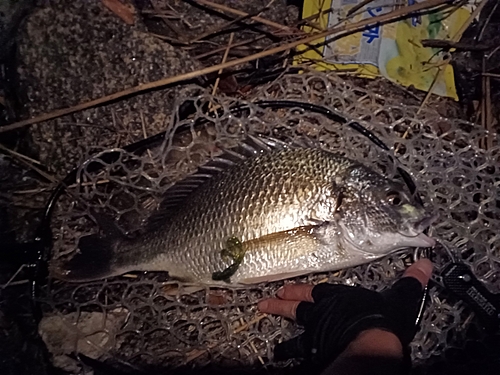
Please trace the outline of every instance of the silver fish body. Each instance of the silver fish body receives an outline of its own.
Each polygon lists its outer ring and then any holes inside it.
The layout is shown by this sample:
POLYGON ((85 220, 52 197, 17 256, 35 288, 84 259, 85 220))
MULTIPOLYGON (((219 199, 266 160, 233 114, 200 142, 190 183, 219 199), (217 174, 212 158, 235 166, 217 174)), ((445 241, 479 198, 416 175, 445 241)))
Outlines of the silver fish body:
POLYGON ((166 206, 170 208, 155 218, 156 226, 135 240, 117 240, 109 246, 104 268, 97 264, 99 257, 93 257, 95 272, 81 271, 91 266, 85 260, 85 249, 71 261, 64 277, 69 280, 80 281, 123 274, 132 271, 168 271, 171 276, 186 281, 205 284, 242 284, 276 280, 313 272, 336 270, 368 262, 402 248, 413 246, 432 246, 434 241, 421 233, 428 217, 423 208, 411 200, 399 184, 391 181, 367 167, 340 155, 314 148, 290 148, 256 152, 254 156, 233 164, 191 189, 189 184, 167 191, 166 206), (234 261, 227 253, 231 240, 235 240, 243 258, 226 280, 217 280, 214 275, 230 268, 234 261))

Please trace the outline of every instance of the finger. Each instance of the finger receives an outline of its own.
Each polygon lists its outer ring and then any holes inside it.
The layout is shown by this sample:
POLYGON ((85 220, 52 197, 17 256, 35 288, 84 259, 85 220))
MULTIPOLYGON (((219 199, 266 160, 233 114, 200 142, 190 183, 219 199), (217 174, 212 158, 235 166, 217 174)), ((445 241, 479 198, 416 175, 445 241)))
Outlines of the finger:
POLYGON ((420 282, 415 278, 411 277, 403 277, 397 281, 388 289, 382 291, 382 294, 385 298, 388 303, 396 305, 401 305, 401 308, 410 311, 417 308, 419 302, 423 296, 422 286, 420 282))
POLYGON ((419 311, 424 294, 421 282, 416 277, 402 277, 390 288, 382 292, 389 312, 389 319, 392 323, 394 329, 404 346, 410 343, 416 332, 416 323, 419 311))
POLYGON ((298 306, 300 302, 298 301, 290 301, 273 298, 269 299, 258 302, 258 308, 261 312, 270 314, 274 314, 286 317, 292 319, 296 319, 296 311, 298 306))
POLYGON ((278 290, 277 295, 280 299, 294 301, 302 301, 313 302, 312 291, 315 285, 308 284, 290 284, 286 285, 278 290))
POLYGON ((335 284, 322 283, 315 286, 311 293, 314 302, 318 302, 323 299, 341 295, 346 292, 350 292, 353 287, 345 285, 335 284))
POLYGON ((427 259, 420 259, 406 270, 403 277, 412 277, 418 280, 421 284, 423 289, 427 284, 432 275, 433 265, 431 261, 427 259))
POLYGON ((304 344, 303 336, 301 334, 300 336, 293 338, 289 340, 276 345, 274 351, 274 359, 277 361, 284 361, 293 358, 305 358, 306 352, 306 348, 304 344))
POLYGON ((304 327, 309 321, 310 323, 313 313, 315 304, 310 302, 306 302, 302 301, 301 303, 300 301, 297 307, 296 306, 295 319, 299 325, 303 325, 304 327))

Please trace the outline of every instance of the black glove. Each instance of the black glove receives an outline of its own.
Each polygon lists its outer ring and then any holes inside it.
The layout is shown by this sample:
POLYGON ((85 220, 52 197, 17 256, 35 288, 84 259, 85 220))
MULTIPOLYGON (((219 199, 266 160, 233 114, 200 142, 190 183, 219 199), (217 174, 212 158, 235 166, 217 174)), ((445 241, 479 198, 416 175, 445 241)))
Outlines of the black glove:
POLYGON ((360 287, 352 287, 343 285, 323 284, 316 285, 312 290, 312 297, 315 303, 301 301, 296 310, 296 319, 299 324, 304 326, 305 332, 297 337, 277 345, 275 349, 275 360, 283 360, 294 358, 301 358, 312 361, 316 366, 324 365, 333 362, 361 332, 368 329, 377 328, 394 333, 400 340, 404 349, 405 365, 411 365, 409 350, 409 345, 416 332, 416 321, 423 295, 422 286, 418 280, 412 277, 404 277, 396 282, 391 288, 381 293, 373 291, 360 287))

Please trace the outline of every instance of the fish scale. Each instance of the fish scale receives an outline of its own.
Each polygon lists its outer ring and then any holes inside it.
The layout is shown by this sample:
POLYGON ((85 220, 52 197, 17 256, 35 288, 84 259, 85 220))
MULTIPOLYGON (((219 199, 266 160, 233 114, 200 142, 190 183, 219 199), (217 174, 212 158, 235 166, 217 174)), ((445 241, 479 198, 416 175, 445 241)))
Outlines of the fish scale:
MULTIPOLYGON (((272 233, 279 232, 310 224, 307 215, 315 201, 299 201, 296 193, 299 188, 318 194, 318 183, 324 184, 328 176, 313 168, 303 168, 309 165, 303 162, 303 158, 314 156, 318 157, 322 152, 318 150, 287 150, 254 158, 236 167, 237 171, 229 170, 215 178, 197 192, 183 208, 182 212, 172 218, 173 224, 165 234, 166 239, 176 237, 175 242, 170 242, 171 262, 178 256, 182 263, 187 263, 194 254, 184 251, 189 248, 196 249, 200 255, 213 254, 207 260, 205 270, 190 270, 197 273, 207 275, 228 264, 218 257, 228 237, 235 236, 244 241, 252 240, 272 233), (302 177, 294 184, 288 183, 294 169, 301 171, 302 177), (242 205, 244 201, 252 202, 244 212, 234 212, 233 207, 242 205), (216 197, 215 202, 204 198, 213 193, 216 197), (219 258, 215 263, 210 260, 219 258), (195 227, 195 235, 191 234, 195 227)), ((325 159, 321 168, 327 170, 329 160, 325 159)))
MULTIPOLYGON (((280 279, 312 272, 333 270, 364 263, 403 247, 429 245, 432 241, 411 223, 422 222, 426 212, 402 192, 401 186, 353 160, 316 148, 258 148, 240 162, 226 162, 223 170, 206 179, 198 179, 183 199, 179 201, 186 188, 180 183, 178 189, 172 188, 170 192, 175 198, 175 204, 166 204, 168 211, 158 213, 161 219, 158 226, 135 239, 101 239, 105 248, 98 256, 106 255, 107 264, 95 268, 93 276, 83 268, 90 252, 81 246, 81 252, 70 261, 67 276, 74 281, 117 275, 132 271, 168 271, 172 277, 203 284, 251 283, 280 279), (400 202, 405 202, 406 208, 392 206, 388 194, 401 194, 400 202)), ((193 181, 196 175, 185 181, 185 187, 193 181)), ((95 247, 99 245, 97 239, 89 242, 95 247)), ((164 201, 169 203, 169 190, 164 201)))

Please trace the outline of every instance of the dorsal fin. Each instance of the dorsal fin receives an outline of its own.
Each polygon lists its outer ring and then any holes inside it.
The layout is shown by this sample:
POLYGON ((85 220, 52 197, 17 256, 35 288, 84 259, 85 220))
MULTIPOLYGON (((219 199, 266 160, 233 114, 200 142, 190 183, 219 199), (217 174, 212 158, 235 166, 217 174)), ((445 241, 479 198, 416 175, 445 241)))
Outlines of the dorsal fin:
POLYGON ((147 223, 147 230, 155 230, 165 223, 184 201, 190 195, 197 189, 211 178, 241 162, 249 158, 271 152, 275 150, 283 150, 291 147, 286 143, 270 137, 248 135, 245 140, 237 146, 230 149, 225 149, 222 154, 214 158, 206 164, 199 167, 197 172, 176 183, 165 192, 163 199, 156 212, 152 214, 147 223))

